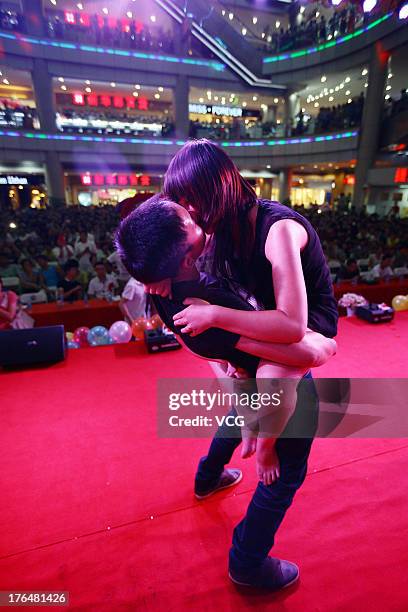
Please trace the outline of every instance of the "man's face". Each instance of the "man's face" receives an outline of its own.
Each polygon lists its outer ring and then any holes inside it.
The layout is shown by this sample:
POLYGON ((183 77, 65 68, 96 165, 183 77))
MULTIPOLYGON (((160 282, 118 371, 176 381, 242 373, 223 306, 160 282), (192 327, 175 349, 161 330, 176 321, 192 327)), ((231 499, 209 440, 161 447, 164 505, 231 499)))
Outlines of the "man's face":
POLYGON ((190 249, 188 255, 195 260, 201 255, 205 245, 205 235, 201 227, 197 225, 188 211, 182 205, 174 204, 178 214, 182 222, 183 228, 186 234, 186 242, 190 249))
POLYGON ((97 265, 95 269, 97 275, 100 280, 104 280, 106 276, 105 266, 103 265, 97 265))

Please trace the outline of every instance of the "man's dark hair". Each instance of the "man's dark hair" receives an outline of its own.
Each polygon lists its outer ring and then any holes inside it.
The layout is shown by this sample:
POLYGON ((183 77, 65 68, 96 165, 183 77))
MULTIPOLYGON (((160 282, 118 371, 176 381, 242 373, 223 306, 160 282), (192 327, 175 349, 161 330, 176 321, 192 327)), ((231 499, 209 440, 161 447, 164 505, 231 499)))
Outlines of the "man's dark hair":
POLYGON ((163 196, 153 196, 123 219, 116 233, 115 240, 115 246, 123 263, 130 275, 137 280, 146 284, 174 277, 178 272, 181 262, 189 249, 186 243, 186 233, 183 227, 182 222, 175 208, 175 203, 163 196))
POLYGON ((79 264, 77 260, 75 259, 70 259, 65 263, 64 268, 64 272, 66 273, 72 268, 79 268, 79 264))
POLYGON ((347 266, 354 265, 352 264, 357 264, 357 260, 354 258, 349 258, 347 261, 347 266))

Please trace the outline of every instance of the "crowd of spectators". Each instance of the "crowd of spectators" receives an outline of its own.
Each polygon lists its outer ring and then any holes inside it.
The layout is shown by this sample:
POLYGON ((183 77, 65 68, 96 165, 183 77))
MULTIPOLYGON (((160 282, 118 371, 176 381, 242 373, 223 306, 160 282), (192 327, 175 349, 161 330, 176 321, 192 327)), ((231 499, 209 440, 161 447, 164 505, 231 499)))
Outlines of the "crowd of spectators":
MULTIPOLYGON (((119 219, 116 207, 100 207, 49 208, 42 210, 24 209, 20 211, 3 211, 0 225, 0 280, 7 285, 10 278, 18 279, 16 292, 22 294, 43 291, 49 301, 55 299, 76 300, 86 295, 110 299, 114 294, 122 291, 129 278, 113 248, 113 235, 119 219), (11 220, 16 227, 10 228, 11 220)), ((349 199, 342 197, 335 210, 330 208, 294 206, 296 210, 309 219, 319 234, 334 280, 350 278, 357 262, 365 262, 358 269, 358 273, 371 273, 372 279, 393 274, 397 270, 408 266, 408 219, 401 219, 395 206, 386 217, 353 210, 349 199)))
POLYGON ((333 131, 339 131, 357 126, 361 123, 364 105, 364 95, 362 92, 360 96, 353 98, 350 103, 329 107, 320 107, 317 116, 309 116, 307 120, 302 110, 298 114, 295 119, 294 124, 291 128, 291 135, 298 135, 307 133, 312 134, 326 133, 333 131))
POLYGON ((294 23, 286 29, 282 27, 277 31, 271 32, 273 26, 267 26, 264 30, 261 49, 269 53, 279 53, 304 48, 323 43, 352 32, 377 13, 364 14, 360 4, 351 2, 344 3, 327 18, 323 12, 317 11, 315 7, 310 10, 306 9, 300 16, 300 22, 294 23))
POLYGON ((117 112, 106 110, 97 109, 97 110, 80 111, 72 109, 61 109, 57 114, 56 121, 58 129, 65 132, 108 133, 125 134, 129 134, 133 135, 149 133, 159 136, 163 136, 168 137, 174 134, 175 127, 173 122, 170 117, 159 115, 137 115, 125 112, 117 112))
POLYGON ((384 114, 386 118, 392 117, 400 113, 408 110, 408 89, 402 89, 400 93, 400 98, 394 98, 390 97, 385 101, 384 108, 384 114))
POLYGON ((33 129, 39 127, 38 116, 36 110, 30 106, 26 106, 4 99, 0 101, 0 126, 7 126, 22 129, 33 129))

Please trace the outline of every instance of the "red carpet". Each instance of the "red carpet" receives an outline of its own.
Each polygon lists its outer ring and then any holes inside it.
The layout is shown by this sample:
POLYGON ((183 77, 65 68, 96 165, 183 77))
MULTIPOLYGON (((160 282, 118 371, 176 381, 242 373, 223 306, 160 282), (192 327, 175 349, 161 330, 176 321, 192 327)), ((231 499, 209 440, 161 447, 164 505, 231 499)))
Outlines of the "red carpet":
MULTIPOLYGON (((118 611, 123 610, 245 610, 253 609, 325 611, 359 609, 400 611, 408 609, 407 547, 408 519, 408 439, 316 440, 309 464, 309 474, 279 532, 273 553, 301 564, 300 585, 278 595, 238 592, 226 577, 227 553, 234 524, 242 517, 256 483, 254 461, 233 460, 246 471, 244 480, 238 487, 200 503, 192 497, 192 482, 197 460, 206 451, 208 440, 157 440, 155 393, 157 377, 212 376, 207 363, 183 351, 160 355, 145 355, 139 346, 131 345, 71 351, 66 362, 52 367, 1 374, 2 393, 0 590, 61 590, 70 591, 70 610, 118 611)), ((314 372, 315 376, 405 377, 408 330, 408 313, 397 313, 394 323, 376 327, 351 319, 340 320, 339 351, 330 363, 314 372)))

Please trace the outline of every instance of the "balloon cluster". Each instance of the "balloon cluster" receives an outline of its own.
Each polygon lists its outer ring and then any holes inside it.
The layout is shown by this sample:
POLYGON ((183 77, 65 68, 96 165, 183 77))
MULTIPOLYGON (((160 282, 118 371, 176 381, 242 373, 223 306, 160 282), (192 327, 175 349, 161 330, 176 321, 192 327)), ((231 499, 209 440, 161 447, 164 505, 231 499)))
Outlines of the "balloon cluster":
POLYGON ((154 315, 150 318, 140 317, 133 322, 131 327, 126 321, 117 321, 110 326, 109 330, 105 327, 100 325, 90 328, 83 326, 78 328, 73 332, 66 332, 67 345, 69 348, 75 349, 88 346, 100 346, 112 344, 127 343, 131 340, 132 336, 138 340, 144 339, 144 334, 145 330, 157 329, 163 325, 162 321, 158 315, 154 315))
POLYGON ((399 311, 408 310, 408 295, 396 295, 392 300, 392 307, 393 307, 395 311, 399 311))

